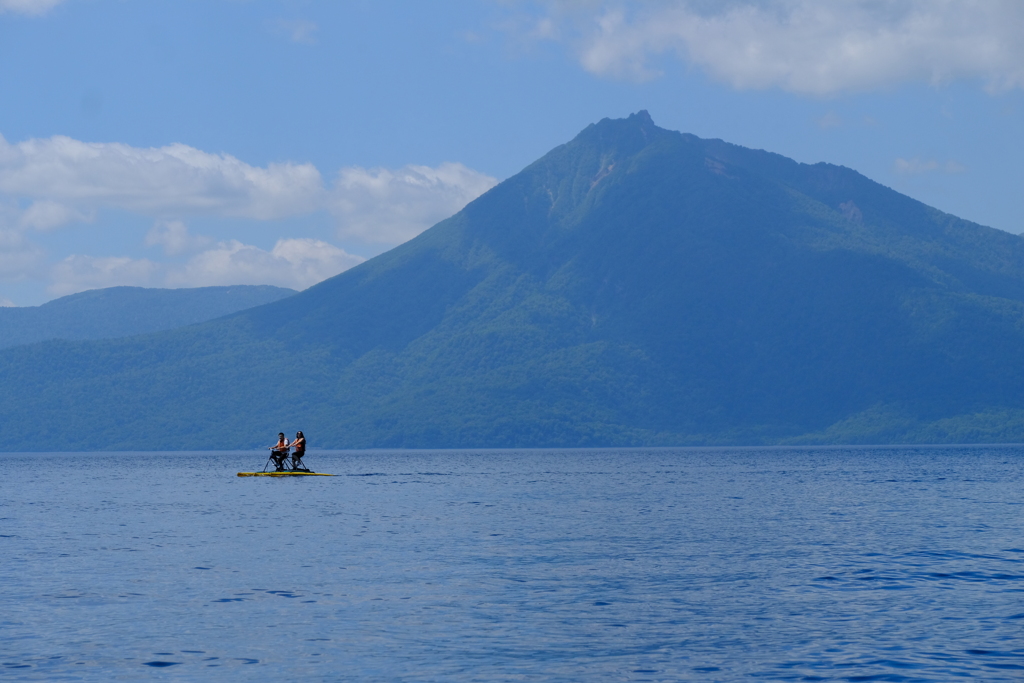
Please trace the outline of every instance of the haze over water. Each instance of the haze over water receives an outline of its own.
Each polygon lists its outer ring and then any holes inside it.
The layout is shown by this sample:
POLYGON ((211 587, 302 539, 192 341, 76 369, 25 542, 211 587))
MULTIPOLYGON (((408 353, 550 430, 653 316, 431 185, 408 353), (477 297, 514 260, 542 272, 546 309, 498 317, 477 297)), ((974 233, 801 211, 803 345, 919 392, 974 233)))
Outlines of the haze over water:
POLYGON ((280 479, 235 477, 237 471, 262 469, 265 453, 6 454, 0 506, 0 676, 7 680, 455 680, 884 680, 888 681, 1019 680, 1024 673, 1024 539, 1024 447, 889 448, 311 452, 309 467, 341 476, 280 479))

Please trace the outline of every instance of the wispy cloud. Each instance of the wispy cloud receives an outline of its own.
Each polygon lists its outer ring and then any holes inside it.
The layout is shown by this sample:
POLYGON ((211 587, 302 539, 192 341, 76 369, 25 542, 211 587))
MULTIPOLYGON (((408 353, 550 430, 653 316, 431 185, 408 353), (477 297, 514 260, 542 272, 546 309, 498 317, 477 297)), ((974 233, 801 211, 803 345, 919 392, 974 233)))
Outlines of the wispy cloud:
POLYGON ((940 162, 934 159, 924 160, 916 158, 909 159, 897 158, 894 163, 894 168, 896 172, 904 175, 916 175, 925 173, 938 172, 950 174, 961 173, 967 171, 966 167, 955 161, 951 160, 940 162))
POLYGON ((185 221, 194 216, 269 221, 321 212, 334 221, 339 239, 377 245, 394 245, 409 239, 453 213, 497 183, 496 179, 453 162, 434 167, 411 165, 396 169, 347 167, 340 170, 333 185, 325 186, 320 171, 311 164, 286 162, 254 167, 228 154, 213 154, 180 143, 157 148, 139 148, 119 143, 88 143, 61 136, 12 144, 0 137, 0 280, 18 279, 43 270, 44 251, 29 239, 33 231, 50 231, 75 222, 101 223, 104 210, 120 210, 151 218, 152 226, 138 243, 161 248, 167 257, 190 256, 185 264, 168 264, 149 259, 75 254, 50 267, 51 294, 62 295, 86 289, 116 285, 193 286, 216 284, 275 284, 302 289, 360 263, 363 259, 326 242, 295 236, 280 241, 269 251, 247 244, 245 239, 220 241, 190 233, 185 221))
POLYGON ((542 0, 543 13, 535 25, 548 27, 535 35, 568 42, 584 68, 599 76, 645 81, 660 75, 652 60, 660 55, 674 55, 739 89, 779 88, 798 93, 818 95, 868 89, 909 81, 939 84, 958 79, 982 79, 993 90, 1024 87, 1024 4, 1016 0, 832 0, 738 0, 714 3, 698 0, 649 0, 643 3, 620 0, 542 0))
POLYGON ((48 231, 74 221, 89 222, 95 219, 95 212, 89 211, 81 211, 51 200, 40 200, 34 202, 22 212, 18 219, 18 223, 20 227, 44 231, 48 231))
POLYGON ((323 241, 305 238, 279 240, 270 251, 233 240, 222 242, 196 254, 182 264, 165 264, 146 259, 135 259, 127 257, 96 257, 85 255, 72 255, 56 263, 50 270, 51 283, 47 290, 54 296, 61 296, 89 289, 126 285, 160 287, 191 287, 238 284, 268 284, 303 289, 361 263, 364 259, 323 241))
POLYGON ((411 165, 396 169, 341 168, 333 187, 325 187, 319 170, 310 163, 271 163, 264 167, 252 166, 228 154, 212 154, 180 143, 158 148, 139 148, 117 143, 88 143, 61 136, 12 144, 0 137, 0 203, 32 202, 15 221, 22 227, 49 230, 71 221, 94 220, 97 210, 115 208, 170 221, 192 215, 236 217, 267 221, 327 210, 337 217, 340 236, 372 242, 398 244, 458 210, 498 182, 494 178, 456 163, 444 163, 436 167, 411 165))
POLYGON ((273 163, 265 167, 254 167, 226 154, 211 154, 179 143, 159 148, 138 148, 119 143, 86 143, 62 135, 10 144, 0 136, 0 193, 58 203, 81 210, 114 207, 145 214, 175 213, 212 214, 268 220, 311 211, 322 202, 322 184, 319 171, 311 164, 273 163))
POLYGON ((0 228, 0 279, 9 281, 23 279, 38 272, 45 254, 42 248, 30 242, 20 230, 0 228))
POLYGON ((220 243, 214 248, 197 254, 182 267, 169 269, 164 282, 169 286, 197 286, 239 284, 271 284, 302 289, 347 270, 365 260, 323 241, 305 238, 279 240, 269 252, 234 240, 220 243))
POLYGON ((817 120, 817 125, 822 129, 828 129, 841 127, 843 123, 842 119, 835 111, 829 111, 817 120))
POLYGON ((157 221, 147 234, 145 240, 145 246, 161 246, 167 256, 173 256, 198 251, 211 244, 213 240, 209 237, 191 234, 184 222, 174 220, 170 221, 157 221))
POLYGON ((8 12, 29 15, 39 15, 44 14, 54 7, 63 2, 65 0, 0 0, 0 13, 8 12))
POLYGON ((398 244, 407 240, 422 231, 424 226, 435 223, 455 213, 472 200, 495 185, 496 179, 456 163, 445 163, 435 168, 412 164, 396 170, 349 167, 341 170, 331 193, 330 209, 337 219, 339 236, 370 242, 398 244))
POLYGON ((294 42, 305 44, 317 44, 316 34, 318 30, 318 25, 314 22, 306 20, 291 20, 279 19, 273 24, 276 28, 294 42))
POLYGON ((67 256, 51 268, 52 284, 47 289, 52 295, 61 296, 85 290, 119 285, 142 286, 153 286, 161 266, 147 259, 133 259, 126 257, 95 257, 80 255, 67 256))

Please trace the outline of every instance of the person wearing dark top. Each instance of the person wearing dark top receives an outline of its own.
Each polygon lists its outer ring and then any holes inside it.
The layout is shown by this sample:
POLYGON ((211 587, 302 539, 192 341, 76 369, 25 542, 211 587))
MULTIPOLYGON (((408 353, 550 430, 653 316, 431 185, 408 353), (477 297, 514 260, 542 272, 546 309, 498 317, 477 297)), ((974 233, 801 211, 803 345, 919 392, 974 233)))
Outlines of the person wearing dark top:
POLYGON ((306 441, 302 431, 298 431, 295 438, 292 442, 291 446, 294 450, 292 457, 292 469, 294 470, 302 468, 305 469, 301 461, 301 459, 305 453, 306 441))
POLYGON ((284 461, 288 456, 289 448, 289 444, 283 433, 279 433, 279 438, 278 443, 270 447, 271 451, 271 458, 275 465, 276 471, 284 471, 284 461))

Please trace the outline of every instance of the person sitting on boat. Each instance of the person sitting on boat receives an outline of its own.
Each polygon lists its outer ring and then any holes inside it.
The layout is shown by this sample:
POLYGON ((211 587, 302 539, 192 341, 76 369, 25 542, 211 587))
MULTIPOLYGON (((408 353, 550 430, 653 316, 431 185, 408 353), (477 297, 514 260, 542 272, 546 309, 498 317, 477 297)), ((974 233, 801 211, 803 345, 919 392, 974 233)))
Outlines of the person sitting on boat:
POLYGON ((306 446, 306 441, 302 431, 298 431, 290 446, 294 449, 292 456, 292 470, 306 470, 301 460, 304 455, 306 446))
POLYGON ((288 455, 290 446, 288 441, 285 437, 284 433, 279 433, 279 439, 276 445, 269 447, 272 451, 270 456, 274 463, 277 471, 284 471, 284 462, 288 455))

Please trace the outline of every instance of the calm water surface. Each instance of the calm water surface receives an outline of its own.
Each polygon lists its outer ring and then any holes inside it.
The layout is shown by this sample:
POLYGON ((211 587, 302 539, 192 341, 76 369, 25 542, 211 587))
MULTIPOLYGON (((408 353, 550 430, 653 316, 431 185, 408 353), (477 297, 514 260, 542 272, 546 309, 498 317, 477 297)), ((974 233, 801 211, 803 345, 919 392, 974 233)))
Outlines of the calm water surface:
POLYGON ((307 455, 311 468, 341 476, 291 479, 237 478, 235 472, 262 468, 265 453, 4 454, 0 491, 0 680, 145 680, 586 681, 881 680, 885 681, 1024 680, 1024 448, 984 448, 336 452, 307 455))

